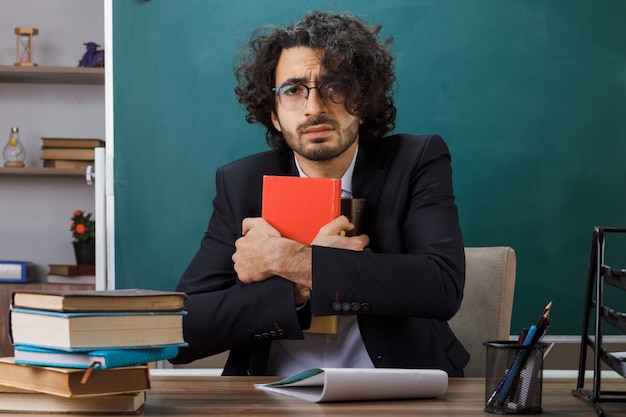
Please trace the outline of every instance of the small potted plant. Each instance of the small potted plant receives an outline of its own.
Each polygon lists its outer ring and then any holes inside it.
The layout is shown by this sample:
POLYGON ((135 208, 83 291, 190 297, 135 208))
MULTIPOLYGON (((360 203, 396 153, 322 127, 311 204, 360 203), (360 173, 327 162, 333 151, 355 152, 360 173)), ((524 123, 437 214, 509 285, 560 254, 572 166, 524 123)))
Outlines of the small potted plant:
POLYGON ((72 232, 74 251, 75 251, 76 261, 78 265, 95 265, 95 221, 91 219, 91 213, 86 213, 82 210, 76 210, 73 214, 70 231, 72 232))

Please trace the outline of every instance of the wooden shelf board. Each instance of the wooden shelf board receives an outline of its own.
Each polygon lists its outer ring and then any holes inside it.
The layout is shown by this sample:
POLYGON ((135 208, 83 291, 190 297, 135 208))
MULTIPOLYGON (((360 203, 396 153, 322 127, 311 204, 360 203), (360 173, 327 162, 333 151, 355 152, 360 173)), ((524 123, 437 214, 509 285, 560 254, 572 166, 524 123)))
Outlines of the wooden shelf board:
POLYGON ((49 168, 47 167, 34 167, 14 168, 0 167, 0 176, 78 176, 86 177, 85 169, 80 168, 76 169, 49 168))
POLYGON ((0 66, 0 82, 25 83, 64 84, 104 85, 104 68, 61 67, 26 67, 6 66, 0 66))

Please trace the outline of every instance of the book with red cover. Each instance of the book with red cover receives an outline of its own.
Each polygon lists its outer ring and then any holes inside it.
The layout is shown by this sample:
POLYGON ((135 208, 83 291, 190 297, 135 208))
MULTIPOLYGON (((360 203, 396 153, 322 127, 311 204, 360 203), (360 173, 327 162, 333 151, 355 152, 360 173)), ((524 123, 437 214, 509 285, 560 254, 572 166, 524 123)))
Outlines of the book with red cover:
POLYGON ((341 179, 312 178, 289 176, 263 176, 262 217, 280 232, 282 236, 302 243, 309 244, 313 241, 321 227, 338 217, 341 212, 341 179))
MULTIPOLYGON (((309 244, 313 241, 321 227, 338 217, 341 213, 341 179, 295 177, 291 176, 264 176, 263 183, 262 217, 280 232, 282 236, 302 243, 309 244)), ((305 332, 335 334, 338 329, 338 320, 337 316, 314 317, 311 322, 311 326, 305 332)))

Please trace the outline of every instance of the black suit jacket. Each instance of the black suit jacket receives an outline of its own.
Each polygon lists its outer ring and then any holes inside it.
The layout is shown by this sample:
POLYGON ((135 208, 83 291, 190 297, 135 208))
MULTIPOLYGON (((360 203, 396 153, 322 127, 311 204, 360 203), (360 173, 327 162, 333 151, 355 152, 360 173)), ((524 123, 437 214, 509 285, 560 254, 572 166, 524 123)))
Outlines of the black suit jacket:
MULTIPOLYGON (((309 306, 314 315, 358 314, 358 324, 367 351, 375 367, 422 368, 442 368, 451 376, 463 376, 462 370, 469 360, 469 355, 454 335, 446 322, 457 312, 461 304, 465 277, 464 246, 454 199, 449 150, 440 136, 394 135, 359 149, 352 181, 353 195, 368 200, 363 228, 371 240, 370 251, 353 251, 315 246, 312 250, 313 289, 309 306), (363 306, 359 311, 337 311, 332 307, 336 301, 363 306)), ((171 363, 185 363, 230 349, 230 354, 224 370, 225 375, 265 375, 271 340, 279 338, 302 339, 308 310, 296 313, 293 285, 285 279, 274 277, 258 283, 244 284, 237 279, 231 258, 235 240, 241 236, 241 222, 246 217, 259 217, 261 213, 262 175, 298 175, 292 152, 267 151, 244 158, 219 168, 216 174, 216 196, 213 202, 213 213, 198 251, 181 278, 176 290, 189 294, 186 304, 188 314, 184 319, 184 336, 188 344, 171 363)))

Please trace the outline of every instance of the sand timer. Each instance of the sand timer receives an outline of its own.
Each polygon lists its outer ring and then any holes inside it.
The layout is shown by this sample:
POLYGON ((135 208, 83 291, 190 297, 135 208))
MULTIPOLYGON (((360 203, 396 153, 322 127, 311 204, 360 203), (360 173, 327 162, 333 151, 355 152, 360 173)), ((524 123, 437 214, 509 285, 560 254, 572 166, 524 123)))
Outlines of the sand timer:
POLYGON ((38 66, 33 61, 33 52, 32 37, 38 34, 38 29, 29 27, 15 27, 15 33, 17 37, 16 42, 16 59, 15 66, 38 66))

